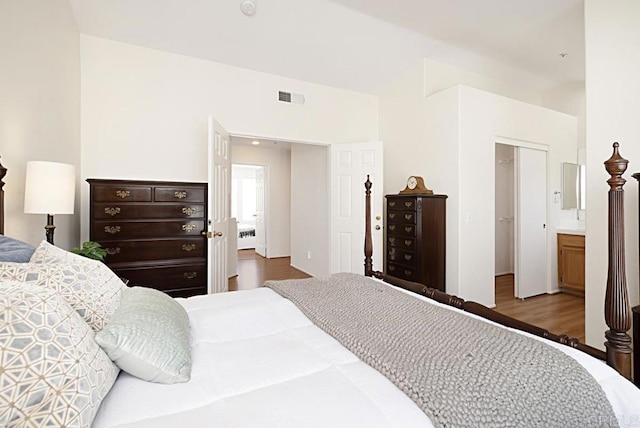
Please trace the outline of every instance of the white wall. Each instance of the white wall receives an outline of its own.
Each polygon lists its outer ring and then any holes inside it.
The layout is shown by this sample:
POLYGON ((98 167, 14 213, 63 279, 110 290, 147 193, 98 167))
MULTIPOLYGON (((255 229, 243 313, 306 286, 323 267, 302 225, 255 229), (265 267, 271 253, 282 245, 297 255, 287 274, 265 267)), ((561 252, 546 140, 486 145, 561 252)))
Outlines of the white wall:
MULTIPOLYGON (((61 162, 75 165, 80 176, 80 79, 79 36, 71 10, 66 0, 53 0, 44 2, 36 0, 3 0, 0 4, 0 51, 3 57, 0 72, 0 146, 1 163, 9 170, 5 178, 6 206, 5 234, 36 245, 45 237, 46 215, 27 214, 23 212, 26 161, 37 160, 61 162)), ((79 194, 76 198, 76 215, 60 215, 55 217, 55 244, 66 249, 79 245, 80 203, 79 194)))
POLYGON ((330 269, 329 244, 330 238, 329 205, 328 146, 323 146, 300 144, 293 144, 291 150, 291 265, 296 268, 316 277, 328 276, 330 269), (307 259, 309 251, 312 259, 307 259))
POLYGON ((576 158, 577 118, 480 90, 460 85, 434 94, 426 98, 421 97, 420 70, 412 69, 404 76, 394 82, 380 99, 381 113, 381 136, 385 143, 385 193, 395 193, 403 188, 407 176, 413 174, 424 176, 426 185, 438 193, 447 194, 447 291, 490 306, 494 304, 493 282, 495 264, 494 255, 495 225, 494 184, 495 142, 498 137, 549 145, 549 259, 548 290, 556 289, 555 271, 557 267, 555 237, 556 224, 569 214, 560 212, 560 205, 552 203, 551 193, 560 187, 561 163, 576 158), (473 222, 467 223, 467 214, 471 215, 473 222))
POLYGON ((461 297, 493 306, 495 299, 493 287, 494 267, 494 253, 485 249, 494 247, 495 189, 494 180, 495 142, 506 138, 519 144, 533 143, 547 146, 548 214, 548 254, 547 291, 554 291, 557 287, 557 248, 555 236, 557 226, 567 214, 560 209, 560 204, 553 202, 553 191, 561 187, 561 164, 575 158, 577 150, 577 119, 572 116, 468 87, 458 86, 460 104, 460 126, 459 190, 460 210, 458 220, 460 227, 460 261, 461 271, 459 287, 461 297))
POLYGON ((587 199, 586 274, 586 338, 589 345, 602 347, 606 328, 603 309, 607 274, 607 206, 608 176, 602 163, 612 155, 612 142, 619 141, 621 155, 630 161, 628 170, 624 176, 628 181, 625 186, 625 225, 627 280, 632 306, 639 303, 638 252, 638 184, 630 175, 640 170, 640 53, 640 3, 636 0, 618 0, 614 2, 598 0, 585 0, 586 94, 587 199))
MULTIPOLYGON (((263 137, 267 139, 331 143, 378 140, 378 102, 375 96, 300 81, 189 57, 121 43, 81 34, 82 101, 82 155, 83 177, 206 181, 206 145, 207 116, 211 113, 231 134, 263 137), (305 94, 307 103, 303 106, 277 102, 278 89, 305 94)), ((83 207, 87 205, 88 189, 87 184, 83 188, 83 207)), ((83 223, 83 233, 88 235, 88 226, 83 223)), ((88 219, 88 213, 84 211, 82 219, 88 219)))
POLYGON ((290 255, 291 191, 291 150, 277 149, 236 145, 231 145, 231 159, 233 164, 241 164, 262 165, 267 167, 266 189, 266 202, 268 206, 268 213, 266 213, 266 241, 268 258, 285 257, 290 255))
POLYGON ((514 161, 514 147, 502 144, 496 144, 495 157, 495 275, 514 273, 514 161))
POLYGON ((436 61, 425 58, 422 65, 423 69, 423 94, 425 97, 455 85, 460 84, 480 89, 526 102, 540 105, 543 99, 542 94, 538 91, 531 90, 524 87, 509 83, 505 81, 467 70, 457 66, 436 61))

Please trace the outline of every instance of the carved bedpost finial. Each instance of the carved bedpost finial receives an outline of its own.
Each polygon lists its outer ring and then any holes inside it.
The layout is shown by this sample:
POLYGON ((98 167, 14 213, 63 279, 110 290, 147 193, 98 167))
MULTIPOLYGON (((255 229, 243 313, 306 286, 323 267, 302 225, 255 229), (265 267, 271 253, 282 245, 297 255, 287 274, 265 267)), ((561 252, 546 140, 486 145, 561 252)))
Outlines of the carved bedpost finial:
POLYGON ((371 218, 371 190, 372 184, 367 174, 367 179, 364 184, 365 188, 365 234, 364 251, 365 255, 364 264, 364 272, 365 276, 371 276, 373 270, 372 261, 373 247, 372 243, 371 218))
POLYGON ((610 329, 605 332, 607 355, 607 363, 631 381, 631 339, 627 333, 631 326, 630 308, 626 280, 625 250, 624 213, 624 196, 623 187, 626 181, 621 175, 627 170, 628 161, 620 156, 618 150, 619 144, 615 141, 611 158, 604 163, 607 171, 611 177, 607 182, 610 186, 609 195, 609 221, 608 234, 609 256, 608 271, 605 301, 605 320, 610 329))
POLYGON ((616 191, 621 191, 626 181, 622 176, 626 170, 629 162, 620 156, 618 149, 620 143, 614 142, 613 145, 613 154, 608 160, 604 162, 606 170, 612 177, 607 181, 610 186, 610 189, 616 191))

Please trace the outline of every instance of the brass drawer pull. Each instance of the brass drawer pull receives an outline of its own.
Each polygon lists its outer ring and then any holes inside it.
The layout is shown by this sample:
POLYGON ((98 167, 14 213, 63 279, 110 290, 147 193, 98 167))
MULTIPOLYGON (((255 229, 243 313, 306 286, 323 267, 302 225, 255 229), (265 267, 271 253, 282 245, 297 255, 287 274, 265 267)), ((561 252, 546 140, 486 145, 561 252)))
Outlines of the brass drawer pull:
POLYGON ((405 214, 404 216, 405 220, 412 220, 413 216, 412 214, 405 214))
POLYGON ((182 213, 187 215, 190 216, 194 214, 196 210, 194 208, 190 207, 183 207, 182 209, 182 213))
POLYGON ((118 207, 105 207, 105 211, 104 209, 105 214, 107 214, 113 217, 114 216, 117 214, 121 213, 121 209, 118 207))
POLYGON ((393 245, 395 242, 395 237, 389 237, 389 243, 393 245))
POLYGON ((174 191, 174 196, 179 199, 183 199, 183 198, 187 197, 187 192, 185 191, 176 191, 175 193, 174 191))
POLYGON ((394 200, 393 202, 389 202, 389 206, 391 207, 395 207, 396 203, 394 200))
POLYGON ((193 271, 191 272, 187 272, 183 273, 183 277, 187 279, 193 279, 197 277, 197 272, 193 271))
POLYGON ((412 259, 412 255, 406 254, 405 253, 404 258, 408 261, 412 259))
POLYGON ((393 271, 395 270, 395 266, 393 265, 389 265, 388 268, 389 271, 393 271))
POLYGON ((411 276, 412 272, 411 270, 405 269, 404 272, 406 276, 411 276))
POLYGON ((196 244, 182 244, 181 248, 182 248, 183 251, 190 252, 196 249, 196 244))
POLYGON ((121 227, 119 226, 105 226, 104 229, 105 232, 113 235, 121 231, 121 227))
POLYGON ((115 193, 117 194, 115 195, 123 199, 130 197, 131 194, 130 191, 126 190, 117 190, 115 193))
POLYGON ((390 219, 394 219, 396 215, 395 213, 390 213, 389 216, 390 219))
POLYGON ((186 224, 182 225, 182 230, 187 232, 191 232, 196 229, 196 225, 189 224, 186 224))
POLYGON ((390 225, 388 226, 390 231, 395 231, 396 226, 394 225, 390 225))
POLYGON ((410 208, 413 206, 413 201, 408 201, 404 202, 405 207, 410 208))
POLYGON ((117 247, 113 248, 105 248, 106 253, 109 255, 115 255, 120 253, 121 251, 120 247, 117 247))
POLYGON ((414 227, 408 226, 403 229, 408 233, 412 232, 413 228, 414 227))
POLYGON ((411 246, 412 242, 411 240, 405 240, 404 242, 406 246, 411 246))

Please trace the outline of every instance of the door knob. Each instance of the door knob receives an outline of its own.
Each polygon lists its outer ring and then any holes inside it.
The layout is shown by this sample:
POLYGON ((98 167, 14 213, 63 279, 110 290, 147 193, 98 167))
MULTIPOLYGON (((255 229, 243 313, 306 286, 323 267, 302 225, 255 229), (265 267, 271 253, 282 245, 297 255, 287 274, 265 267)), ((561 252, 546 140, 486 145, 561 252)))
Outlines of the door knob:
POLYGON ((203 231, 202 230, 201 235, 206 237, 208 238, 212 238, 212 233, 207 231, 203 231))
POLYGON ((379 215, 378 215, 374 218, 377 220, 381 220, 381 216, 379 215))
POLYGON ((376 225, 375 228, 375 230, 380 230, 381 229, 380 225, 376 225))
POLYGON ((223 233, 222 232, 218 232, 214 231, 213 234, 214 237, 219 237, 223 236, 223 233))

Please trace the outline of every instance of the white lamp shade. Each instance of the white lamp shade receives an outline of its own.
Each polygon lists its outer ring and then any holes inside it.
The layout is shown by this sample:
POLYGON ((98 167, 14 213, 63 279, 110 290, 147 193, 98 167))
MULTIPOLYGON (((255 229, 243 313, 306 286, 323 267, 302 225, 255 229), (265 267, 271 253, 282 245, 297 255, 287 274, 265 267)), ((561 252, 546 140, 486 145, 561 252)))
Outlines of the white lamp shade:
POLYGON ((74 214, 75 189, 75 166, 67 164, 53 162, 33 161, 27 162, 26 172, 24 212, 38 214, 74 214))

